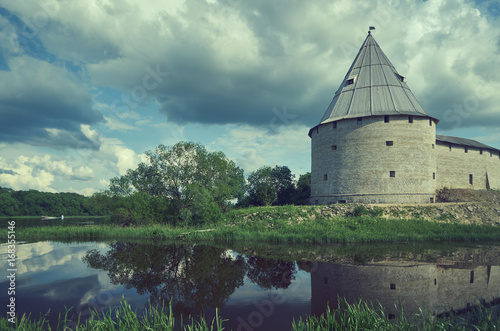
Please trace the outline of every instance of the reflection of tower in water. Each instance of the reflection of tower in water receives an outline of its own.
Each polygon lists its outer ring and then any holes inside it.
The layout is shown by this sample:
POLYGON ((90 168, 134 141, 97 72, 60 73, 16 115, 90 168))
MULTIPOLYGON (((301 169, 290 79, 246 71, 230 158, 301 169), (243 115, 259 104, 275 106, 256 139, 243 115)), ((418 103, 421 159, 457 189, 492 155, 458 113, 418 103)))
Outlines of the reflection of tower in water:
POLYGON ((362 299, 377 306, 380 302, 390 319, 396 316, 396 306, 402 306, 406 315, 419 313, 420 308, 433 314, 439 314, 447 311, 464 309, 476 303, 477 299, 483 299, 487 301, 500 297, 500 266, 480 265, 473 263, 456 263, 452 265, 442 265, 406 262, 387 262, 362 265, 346 265, 323 263, 318 263, 317 270, 311 273, 311 313, 318 315, 325 311, 327 304, 333 309, 338 309, 338 298, 345 298, 349 304, 362 299))

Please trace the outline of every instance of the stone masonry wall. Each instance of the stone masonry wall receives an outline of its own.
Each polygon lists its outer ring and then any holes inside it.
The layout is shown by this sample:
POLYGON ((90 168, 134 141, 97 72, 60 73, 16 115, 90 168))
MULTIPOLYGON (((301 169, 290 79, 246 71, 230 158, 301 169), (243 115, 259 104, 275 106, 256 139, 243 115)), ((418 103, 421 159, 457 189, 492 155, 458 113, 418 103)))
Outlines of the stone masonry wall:
POLYGON ((335 128, 333 123, 322 124, 311 130, 312 146, 311 193, 311 204, 327 204, 341 202, 386 203, 429 203, 435 194, 437 165, 435 143, 435 122, 430 118, 413 116, 413 123, 409 123, 409 117, 405 115, 389 116, 389 123, 385 123, 384 116, 363 117, 359 126, 356 119, 337 120, 335 128), (394 177, 390 177, 393 170, 394 177))
POLYGON ((451 144, 443 142, 437 142, 437 189, 445 187, 450 188, 481 189, 500 189, 500 158, 499 151, 483 149, 481 154, 480 148, 471 147, 467 147, 467 153, 465 152, 466 146, 451 144))

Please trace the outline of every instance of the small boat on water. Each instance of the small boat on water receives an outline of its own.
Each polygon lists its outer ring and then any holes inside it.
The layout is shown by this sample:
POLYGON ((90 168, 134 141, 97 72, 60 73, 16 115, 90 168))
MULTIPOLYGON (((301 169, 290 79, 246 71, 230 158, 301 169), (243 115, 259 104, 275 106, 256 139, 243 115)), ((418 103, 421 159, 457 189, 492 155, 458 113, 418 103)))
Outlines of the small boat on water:
POLYGON ((42 215, 41 218, 41 220, 48 220, 59 219, 63 220, 64 219, 64 215, 61 215, 61 217, 52 217, 44 215, 42 215))

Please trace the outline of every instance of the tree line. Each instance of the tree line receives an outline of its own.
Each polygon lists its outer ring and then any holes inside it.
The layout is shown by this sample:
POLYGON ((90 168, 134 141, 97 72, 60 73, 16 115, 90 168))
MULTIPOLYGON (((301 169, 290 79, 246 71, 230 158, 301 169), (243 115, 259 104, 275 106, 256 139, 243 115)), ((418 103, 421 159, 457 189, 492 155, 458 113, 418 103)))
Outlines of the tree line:
POLYGON ((75 193, 49 193, 34 191, 15 191, 8 189, 0 189, 0 215, 6 216, 23 215, 111 215, 113 220, 122 224, 168 223, 174 225, 199 225, 205 223, 214 223, 221 219, 223 213, 233 208, 293 204, 307 204, 310 193, 310 172, 296 178, 287 166, 264 166, 245 177, 242 169, 220 151, 210 152, 200 144, 189 142, 180 142, 172 146, 159 145, 155 150, 145 152, 148 161, 139 164, 136 169, 128 169, 125 175, 112 178, 108 190, 95 193, 89 198, 75 193))
POLYGON ((202 145, 191 142, 180 142, 172 146, 159 145, 155 150, 145 152, 148 161, 139 164, 136 169, 129 169, 126 174, 111 179, 109 189, 95 194, 90 199, 94 207, 102 212, 111 215, 115 221, 124 224, 168 223, 174 225, 198 225, 206 223, 214 223, 221 219, 222 214, 233 208, 253 206, 263 206, 293 204, 307 204, 310 193, 310 173, 300 176, 297 181, 287 166, 263 167, 253 172, 245 180, 244 171, 220 151, 210 152, 202 145))
POLYGON ((80 216, 87 215, 89 216, 102 215, 94 209, 90 203, 90 198, 76 193, 56 193, 42 192, 35 190, 21 191, 23 190, 16 191, 12 189, 0 187, 0 216, 36 216, 47 215, 56 216, 63 215, 80 216))

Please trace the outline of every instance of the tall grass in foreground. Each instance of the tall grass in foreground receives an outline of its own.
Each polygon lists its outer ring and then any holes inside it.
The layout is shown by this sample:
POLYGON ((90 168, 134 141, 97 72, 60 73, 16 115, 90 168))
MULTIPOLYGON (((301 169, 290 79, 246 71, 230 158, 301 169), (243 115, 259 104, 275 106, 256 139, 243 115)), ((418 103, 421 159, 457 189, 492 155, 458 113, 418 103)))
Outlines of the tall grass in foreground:
MULTIPOLYGON (((332 330, 473 330, 498 330, 500 326, 500 311, 489 309, 484 305, 480 305, 472 309, 465 315, 454 315, 438 318, 424 313, 408 318, 404 316, 402 312, 392 320, 389 320, 382 306, 375 307, 362 301, 350 305, 344 300, 340 300, 339 305, 343 309, 333 310, 329 309, 319 317, 312 316, 292 322, 291 330, 295 331, 332 330)), ((43 317, 36 320, 30 320, 29 316, 16 320, 16 326, 9 323, 5 317, 0 317, 0 329, 7 331, 19 330, 23 331, 46 330, 62 331, 71 330, 89 331, 94 330, 124 330, 131 331, 154 330, 220 331, 224 329, 224 320, 218 314, 218 309, 215 317, 211 322, 202 317, 196 318, 190 317, 188 323, 176 322, 173 316, 171 307, 158 309, 150 305, 140 317, 124 299, 119 307, 110 308, 106 313, 93 312, 90 318, 86 321, 68 319, 71 309, 60 315, 53 328, 49 327, 49 321, 43 317)), ((282 321, 284 326, 289 321, 282 321)))
POLYGON ((112 330, 142 331, 145 330, 160 330, 171 331, 175 330, 198 331, 203 331, 207 330, 214 331, 224 330, 222 324, 224 321, 218 314, 218 308, 216 311, 216 316, 211 322, 202 317, 198 318, 188 317, 188 323, 183 323, 183 321, 176 321, 172 313, 171 306, 167 307, 157 308, 150 305, 141 317, 136 313, 124 299, 119 306, 111 308, 106 313, 100 313, 93 311, 90 318, 85 321, 80 321, 80 319, 72 320, 67 317, 71 314, 71 309, 67 309, 64 314, 59 314, 58 320, 50 325, 48 320, 44 317, 32 321, 29 316, 23 315, 20 319, 16 319, 15 325, 7 321, 5 317, 0 317, 0 330, 5 331, 15 331, 13 330, 28 331, 50 330, 56 331, 79 330, 79 331, 112 330))
POLYGON ((306 319, 292 322, 292 331, 335 330, 436 330, 498 330, 500 327, 500 313, 498 309, 494 311, 481 304, 473 308, 464 315, 451 315, 444 318, 437 318, 427 313, 421 312, 419 315, 411 317, 405 317, 402 312, 393 319, 389 320, 383 306, 376 307, 361 300, 353 304, 349 304, 344 300, 339 300, 339 307, 341 304, 344 309, 332 310, 328 307, 326 312, 320 316, 310 316, 306 319))

